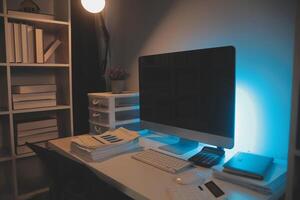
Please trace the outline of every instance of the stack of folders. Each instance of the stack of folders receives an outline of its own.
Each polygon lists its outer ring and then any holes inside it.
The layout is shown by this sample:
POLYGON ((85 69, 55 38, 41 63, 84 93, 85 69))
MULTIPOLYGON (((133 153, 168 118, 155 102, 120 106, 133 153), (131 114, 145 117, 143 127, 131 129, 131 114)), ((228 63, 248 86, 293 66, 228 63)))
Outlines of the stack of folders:
POLYGON ((56 85, 54 84, 49 84, 47 85, 21 85, 13 86, 12 89, 12 95, 13 107, 15 110, 26 109, 55 106, 57 105, 56 96, 56 85))
POLYGON ((283 191, 286 179, 286 166, 285 164, 273 162, 273 159, 269 157, 261 156, 248 153, 238 153, 226 163, 222 166, 217 166, 213 167, 213 172, 214 177, 222 180, 237 184, 264 194, 272 194, 277 190, 283 191))
POLYGON ((24 144, 27 142, 32 143, 36 143, 40 146, 41 146, 45 147, 48 140, 55 139, 59 137, 58 131, 57 120, 56 118, 45 118, 47 119, 34 120, 36 121, 21 122, 16 124, 17 132, 17 146, 16 151, 18 155, 22 154, 31 153, 32 151, 24 144))
POLYGON ((44 44, 45 44, 44 37, 43 29, 36 28, 32 26, 24 24, 16 23, 8 23, 8 41, 10 45, 9 51, 10 55, 9 62, 12 63, 43 63, 47 62, 54 53, 56 49, 60 46, 61 42, 60 40, 56 39, 50 43, 50 45, 44 48, 44 44), (44 53, 44 49, 47 49, 46 50, 44 53))
POLYGON ((133 150, 139 148, 138 141, 139 134, 137 132, 128 130, 124 128, 119 128, 113 131, 108 131, 100 135, 82 135, 75 138, 71 141, 71 151, 75 154, 84 159, 88 161, 98 161, 106 159, 119 154, 133 150))

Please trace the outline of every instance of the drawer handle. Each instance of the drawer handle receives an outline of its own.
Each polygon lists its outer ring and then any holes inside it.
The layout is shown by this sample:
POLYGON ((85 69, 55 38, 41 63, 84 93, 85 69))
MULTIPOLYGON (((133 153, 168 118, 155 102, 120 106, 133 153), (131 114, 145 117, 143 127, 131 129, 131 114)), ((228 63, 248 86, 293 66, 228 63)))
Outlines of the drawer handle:
POLYGON ((100 113, 96 113, 98 112, 94 113, 93 112, 92 117, 94 117, 95 118, 100 116, 100 113))
POLYGON ((94 99, 93 101, 92 99, 92 103, 93 105, 97 105, 102 101, 98 99, 94 99))
POLYGON ((97 126, 94 126, 94 128, 96 132, 97 133, 101 133, 101 128, 97 126))

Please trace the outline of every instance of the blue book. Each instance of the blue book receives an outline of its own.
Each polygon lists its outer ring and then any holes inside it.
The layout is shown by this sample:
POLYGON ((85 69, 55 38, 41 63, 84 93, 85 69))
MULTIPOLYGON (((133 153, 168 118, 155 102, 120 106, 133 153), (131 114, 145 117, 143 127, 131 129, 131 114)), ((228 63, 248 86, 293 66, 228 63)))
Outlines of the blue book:
POLYGON ((239 152, 239 153, 235 154, 230 160, 223 165, 224 168, 223 171, 226 172, 237 175, 243 176, 260 180, 263 180, 265 176, 273 162, 273 158, 264 156, 256 155, 255 154, 239 152))

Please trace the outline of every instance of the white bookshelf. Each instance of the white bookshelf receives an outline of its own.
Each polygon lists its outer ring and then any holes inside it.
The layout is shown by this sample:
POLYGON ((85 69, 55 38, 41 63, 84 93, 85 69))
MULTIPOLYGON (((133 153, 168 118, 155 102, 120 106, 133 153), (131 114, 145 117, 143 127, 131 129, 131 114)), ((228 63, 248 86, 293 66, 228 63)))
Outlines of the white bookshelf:
POLYGON ((124 92, 120 94, 113 94, 110 92, 103 93, 88 93, 89 99, 89 113, 90 133, 95 134, 101 134, 107 130, 114 129, 119 127, 132 128, 138 128, 140 120, 139 115, 139 94, 135 92, 124 92))
POLYGON ((17 6, 23 0, 0 0, 0 98, 0 180, 0 200, 26 200, 31 198, 38 194, 49 191, 48 182, 40 162, 34 153, 30 153, 21 155, 17 155, 15 151, 16 132, 15 123, 17 120, 26 118, 32 116, 56 116, 58 123, 59 137, 73 136, 72 101, 72 74, 71 51, 71 25, 70 0, 55 0, 35 1, 41 7, 41 13, 53 14, 54 20, 43 19, 31 17, 24 17, 8 14, 7 10, 17 10, 17 6), (43 29, 45 35, 44 39, 50 41, 54 36, 60 39, 62 43, 52 57, 45 63, 9 63, 10 53, 10 43, 7 38, 8 33, 7 28, 9 22, 14 23, 28 24, 38 28, 43 29), (15 74, 28 74, 37 75, 41 72, 54 74, 57 87, 57 106, 31 109, 17 110, 13 110, 12 99, 12 87, 15 74))

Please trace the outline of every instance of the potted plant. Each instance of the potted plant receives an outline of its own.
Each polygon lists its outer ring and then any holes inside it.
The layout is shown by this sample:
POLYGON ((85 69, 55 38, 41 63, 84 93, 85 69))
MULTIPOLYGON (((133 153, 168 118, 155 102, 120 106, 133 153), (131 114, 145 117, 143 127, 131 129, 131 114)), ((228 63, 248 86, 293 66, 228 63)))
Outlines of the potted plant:
POLYGON ((112 93, 116 94, 121 93, 124 89, 125 85, 125 81, 128 77, 129 75, 125 69, 120 67, 113 67, 108 70, 108 77, 110 78, 111 82, 112 93))

